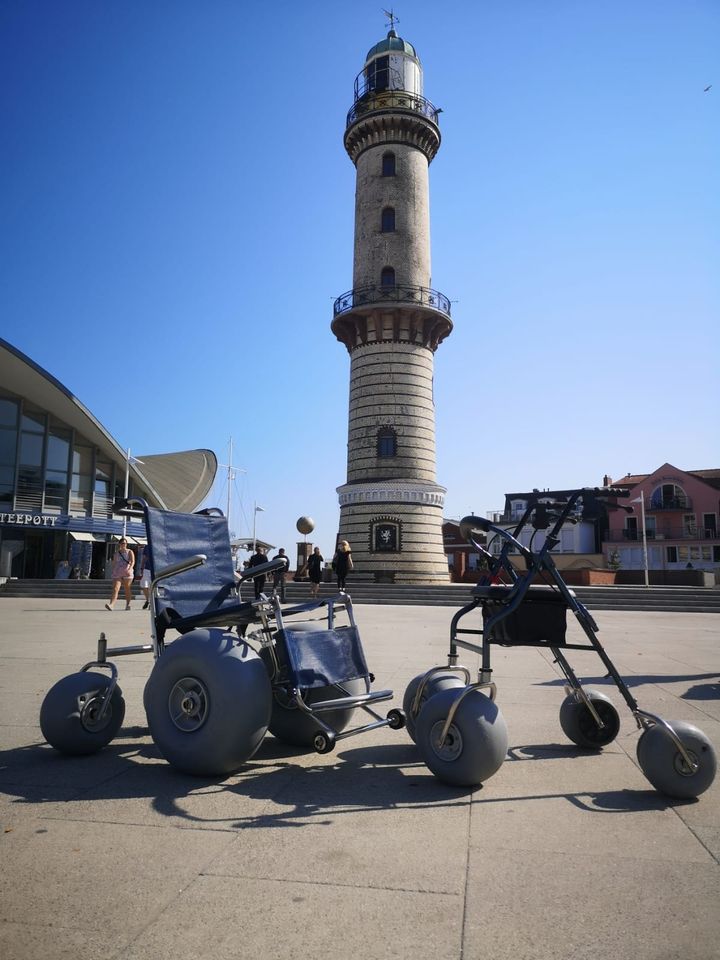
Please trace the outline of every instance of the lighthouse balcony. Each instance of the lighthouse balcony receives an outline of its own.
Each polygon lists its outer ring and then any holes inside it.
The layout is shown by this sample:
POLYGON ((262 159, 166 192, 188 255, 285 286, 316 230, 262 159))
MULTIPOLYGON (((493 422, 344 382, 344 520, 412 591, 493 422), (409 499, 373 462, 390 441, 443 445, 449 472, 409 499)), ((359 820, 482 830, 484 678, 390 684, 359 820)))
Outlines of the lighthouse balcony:
POLYGON ((440 110, 424 97, 407 91, 394 89, 386 89, 381 91, 375 90, 368 90, 356 99, 347 115, 346 130, 370 113, 381 112, 390 112, 394 113, 400 111, 418 114, 427 119, 437 126, 439 122, 439 116, 440 110))
POLYGON ((335 300, 333 309, 334 317, 337 317, 359 307, 371 306, 385 304, 401 304, 428 307, 450 318, 451 310, 451 303, 447 297, 435 290, 425 287, 409 285, 382 286, 378 285, 355 288, 345 293, 335 300))

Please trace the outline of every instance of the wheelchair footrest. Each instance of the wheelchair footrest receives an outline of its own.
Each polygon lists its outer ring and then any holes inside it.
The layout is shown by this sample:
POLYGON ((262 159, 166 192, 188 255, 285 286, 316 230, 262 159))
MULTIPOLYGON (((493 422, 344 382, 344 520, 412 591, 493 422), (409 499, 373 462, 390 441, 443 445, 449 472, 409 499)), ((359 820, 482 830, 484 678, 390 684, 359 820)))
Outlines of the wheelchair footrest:
POLYGON ((313 702, 311 708, 313 713, 341 709, 350 709, 355 707, 368 705, 374 703, 392 699, 393 695, 393 690, 381 690, 362 695, 340 697, 335 699, 313 702))

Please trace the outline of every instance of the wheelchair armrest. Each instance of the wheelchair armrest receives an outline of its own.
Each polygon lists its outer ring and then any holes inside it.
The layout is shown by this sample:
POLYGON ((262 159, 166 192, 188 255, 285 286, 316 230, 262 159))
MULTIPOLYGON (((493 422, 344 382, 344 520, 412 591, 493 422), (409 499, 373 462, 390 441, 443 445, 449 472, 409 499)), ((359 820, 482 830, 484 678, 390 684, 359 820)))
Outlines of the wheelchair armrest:
POLYGON ((169 577, 188 571, 204 564, 207 560, 207 556, 203 554, 197 554, 177 563, 173 564, 158 571, 152 582, 153 587, 159 582, 169 577))

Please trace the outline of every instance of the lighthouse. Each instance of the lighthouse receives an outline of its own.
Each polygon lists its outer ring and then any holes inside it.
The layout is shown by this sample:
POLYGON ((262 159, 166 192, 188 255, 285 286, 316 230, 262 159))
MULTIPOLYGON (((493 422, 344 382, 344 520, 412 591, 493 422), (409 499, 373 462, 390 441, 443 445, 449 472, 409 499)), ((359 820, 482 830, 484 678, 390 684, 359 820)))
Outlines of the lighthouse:
POLYGON ((353 288, 335 301, 332 330, 351 355, 346 483, 337 488, 340 508, 339 538, 352 544, 355 576, 382 582, 447 582, 450 575, 441 537, 445 488, 437 484, 433 377, 435 349, 452 330, 449 299, 432 287, 430 249, 429 166, 440 146, 439 111, 423 94, 423 72, 415 47, 397 35, 392 16, 388 36, 370 49, 355 82, 353 104, 347 116, 343 144, 356 169, 353 288))

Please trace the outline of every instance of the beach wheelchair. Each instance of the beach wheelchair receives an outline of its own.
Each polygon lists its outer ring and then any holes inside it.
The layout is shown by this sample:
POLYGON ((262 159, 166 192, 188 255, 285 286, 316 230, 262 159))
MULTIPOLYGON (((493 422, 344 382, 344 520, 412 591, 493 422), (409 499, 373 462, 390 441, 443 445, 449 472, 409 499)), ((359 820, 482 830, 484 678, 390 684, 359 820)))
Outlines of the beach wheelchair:
POLYGON ((96 659, 54 685, 44 698, 39 718, 44 738, 60 752, 73 755, 93 753, 107 745, 120 730, 126 708, 113 658, 136 654, 152 654, 154 662, 143 696, 150 735, 166 761, 182 772, 211 777, 226 776, 238 770, 256 752, 268 731, 287 744, 327 754, 339 740, 385 725, 397 730, 404 726, 404 712, 395 708, 382 717, 373 705, 393 698, 392 690, 372 691, 373 676, 368 670, 349 595, 343 592, 331 598, 283 607, 274 592, 246 602, 240 595, 241 582, 287 568, 287 558, 280 558, 235 574, 226 519, 219 510, 204 510, 192 515, 155 509, 142 500, 132 499, 116 504, 116 511, 143 518, 153 560, 153 579, 150 591, 151 643, 110 648, 104 631, 99 638, 96 659), (348 728, 356 710, 370 715, 370 721, 348 728))
POLYGON ((448 663, 416 676, 406 688, 403 702, 408 730, 429 769, 441 780, 452 785, 477 786, 495 774, 505 759, 508 742, 507 727, 496 702, 496 686, 492 678, 491 647, 533 646, 549 650, 566 681, 566 696, 560 708, 560 725, 568 739, 583 749, 599 750, 618 737, 620 718, 610 698, 600 689, 583 686, 565 657, 566 650, 594 650, 632 713, 641 733, 637 746, 637 760, 645 776, 657 790, 673 798, 695 798, 708 789, 716 777, 716 753, 705 733, 685 721, 668 721, 640 708, 598 639, 596 621, 564 581, 551 552, 559 544, 562 525, 577 522, 577 511, 584 497, 606 503, 609 508, 633 509, 617 503, 628 491, 607 487, 535 494, 512 532, 481 517, 467 516, 460 523, 462 536, 475 547, 487 564, 487 577, 472 590, 472 599, 452 617, 448 663), (567 610, 573 612, 588 642, 567 641, 567 610), (478 676, 474 682, 469 669, 459 663, 459 648, 479 654, 478 676), (468 615, 479 611, 482 625, 468 626, 468 615), (510 555, 522 558, 526 571, 517 572, 510 555), (526 527, 534 530, 527 546, 519 541, 526 527), (496 539, 484 545, 478 538, 479 532, 496 539), (545 534, 537 548, 532 545, 538 533, 545 534))

